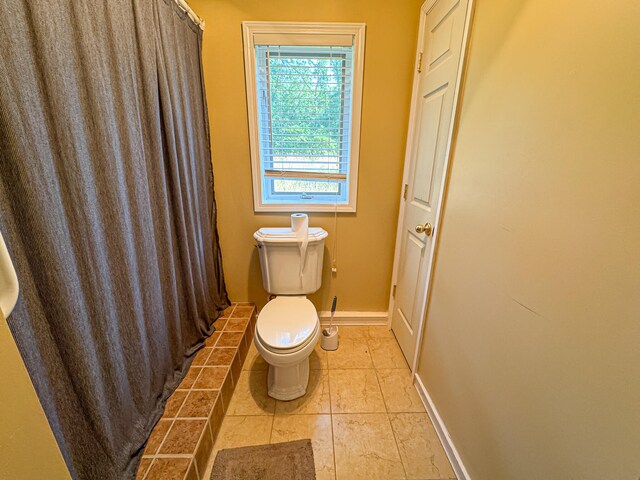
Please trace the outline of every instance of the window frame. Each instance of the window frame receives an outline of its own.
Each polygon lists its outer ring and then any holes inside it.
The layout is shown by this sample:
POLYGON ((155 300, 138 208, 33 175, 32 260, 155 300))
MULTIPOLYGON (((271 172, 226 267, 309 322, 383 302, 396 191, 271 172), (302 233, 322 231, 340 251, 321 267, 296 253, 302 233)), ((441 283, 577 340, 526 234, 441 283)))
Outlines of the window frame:
MULTIPOLYGON (((362 95, 365 36, 365 23, 273 22, 242 22, 246 89, 254 206, 254 212, 292 212, 296 211, 317 212, 356 212, 362 95), (258 117, 259 113, 257 97, 255 35, 278 38, 279 44, 289 46, 299 45, 334 46, 336 36, 351 36, 353 47, 353 73, 348 176, 348 197, 345 203, 339 204, 302 202, 298 193, 290 193, 297 198, 292 203, 269 203, 263 201, 263 178, 261 164, 261 150, 258 117)), ((269 180, 272 184, 277 177, 269 180)), ((278 194, 284 199, 286 194, 278 194)))

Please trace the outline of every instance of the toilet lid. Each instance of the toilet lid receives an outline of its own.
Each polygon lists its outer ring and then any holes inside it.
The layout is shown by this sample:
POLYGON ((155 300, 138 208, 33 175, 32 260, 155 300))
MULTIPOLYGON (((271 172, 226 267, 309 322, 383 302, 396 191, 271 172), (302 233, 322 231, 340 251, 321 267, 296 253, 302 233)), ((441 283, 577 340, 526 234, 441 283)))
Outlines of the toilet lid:
POLYGON ((318 317, 314 306, 306 297, 296 296, 289 297, 277 297, 266 304, 259 314, 256 325, 256 331, 263 344, 274 349, 291 350, 307 342, 317 327, 318 317))

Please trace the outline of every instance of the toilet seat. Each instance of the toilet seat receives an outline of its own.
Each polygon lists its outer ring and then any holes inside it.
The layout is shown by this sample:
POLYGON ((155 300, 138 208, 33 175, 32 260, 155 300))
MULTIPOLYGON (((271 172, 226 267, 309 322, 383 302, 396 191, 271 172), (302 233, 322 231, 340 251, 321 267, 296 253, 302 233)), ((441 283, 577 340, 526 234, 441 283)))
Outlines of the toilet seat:
POLYGON ((305 348, 312 339, 317 337, 316 333, 319 328, 319 322, 316 310, 312 303, 305 296, 279 296, 267 303, 258 316, 256 324, 256 335, 264 348, 276 354, 290 354, 305 348))
POLYGON ((273 353, 281 355, 285 355, 292 354, 301 350, 305 348, 313 339, 317 337, 316 333, 320 329, 319 325, 310 333, 305 342, 293 348, 289 349, 285 349, 273 347, 266 344, 261 338, 260 340, 264 348, 269 351, 273 353))

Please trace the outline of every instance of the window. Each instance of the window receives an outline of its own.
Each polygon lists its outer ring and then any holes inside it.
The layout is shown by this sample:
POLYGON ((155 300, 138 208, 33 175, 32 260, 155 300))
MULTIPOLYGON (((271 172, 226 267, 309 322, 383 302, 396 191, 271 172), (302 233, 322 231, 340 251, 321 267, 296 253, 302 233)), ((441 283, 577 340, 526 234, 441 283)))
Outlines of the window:
POLYGON ((243 22, 243 28, 254 198, 255 211, 355 211, 356 205, 363 53, 364 49, 364 24, 243 22))

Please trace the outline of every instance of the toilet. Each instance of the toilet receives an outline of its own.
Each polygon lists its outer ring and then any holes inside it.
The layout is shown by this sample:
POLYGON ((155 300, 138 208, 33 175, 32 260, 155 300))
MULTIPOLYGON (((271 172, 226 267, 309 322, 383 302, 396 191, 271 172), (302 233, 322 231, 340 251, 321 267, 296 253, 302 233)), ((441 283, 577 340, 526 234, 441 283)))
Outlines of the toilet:
POLYGON ((320 323, 316 309, 306 295, 316 292, 321 287, 324 240, 329 234, 321 228, 308 228, 306 251, 303 255, 298 238, 291 228, 262 228, 254 233, 259 253, 264 289, 275 297, 267 303, 258 316, 255 328, 254 343, 259 353, 269 365, 268 374, 268 395, 279 400, 291 400, 305 395, 309 377, 309 357, 313 351, 320 337, 320 323))

